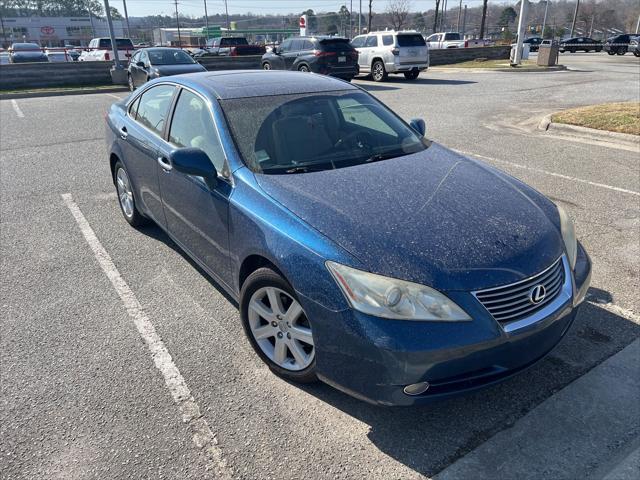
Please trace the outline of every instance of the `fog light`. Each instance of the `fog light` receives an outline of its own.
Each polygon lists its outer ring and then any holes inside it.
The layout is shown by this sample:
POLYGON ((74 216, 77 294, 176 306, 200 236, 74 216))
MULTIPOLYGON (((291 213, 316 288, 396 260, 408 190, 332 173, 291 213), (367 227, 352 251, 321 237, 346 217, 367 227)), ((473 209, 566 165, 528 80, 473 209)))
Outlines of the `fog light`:
POLYGON ((404 393, 408 395, 413 395, 411 396, 419 395, 425 392, 429 387, 430 386, 428 382, 419 382, 419 383, 408 385, 404 388, 404 393))

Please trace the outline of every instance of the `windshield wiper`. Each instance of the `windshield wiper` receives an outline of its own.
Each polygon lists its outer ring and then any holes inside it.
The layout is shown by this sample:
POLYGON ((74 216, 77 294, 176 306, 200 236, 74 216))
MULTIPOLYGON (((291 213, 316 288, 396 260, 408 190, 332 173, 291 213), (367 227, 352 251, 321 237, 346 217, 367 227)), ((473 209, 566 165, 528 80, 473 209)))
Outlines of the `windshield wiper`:
POLYGON ((365 163, 369 163, 393 158, 400 156, 406 155, 404 152, 400 153, 395 152, 397 153, 382 153, 373 155, 365 160, 365 163))
POLYGON ((325 170, 328 168, 325 166, 321 166, 323 167, 310 165, 308 166, 299 166, 295 167, 285 170, 285 173, 289 174, 315 172, 325 170))

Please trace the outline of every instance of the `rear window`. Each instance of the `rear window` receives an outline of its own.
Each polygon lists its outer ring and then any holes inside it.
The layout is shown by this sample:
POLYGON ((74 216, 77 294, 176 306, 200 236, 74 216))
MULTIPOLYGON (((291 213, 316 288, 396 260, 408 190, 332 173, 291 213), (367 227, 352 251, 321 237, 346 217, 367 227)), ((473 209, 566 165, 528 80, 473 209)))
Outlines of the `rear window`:
MULTIPOLYGON (((133 51, 134 47, 130 39, 116 38, 116 44, 118 49, 129 49, 133 51)), ((103 39, 100 39, 99 44, 99 48, 104 49, 111 49, 111 40, 106 38, 103 39)))
POLYGON ((339 51, 352 50, 353 48, 347 39, 326 39, 320 41, 321 48, 325 51, 339 51))
POLYGON ((398 46, 403 47, 408 47, 425 46, 426 44, 424 38, 419 34, 412 34, 408 35, 404 34, 405 35, 398 35, 397 38, 398 46))
POLYGON ((247 38, 222 38, 220 44, 222 46, 230 46, 247 45, 248 43, 246 39, 247 38))
POLYGON ((448 41, 454 41, 461 40, 461 37, 459 33, 446 33, 445 36, 445 40, 448 41))
POLYGON ((14 50, 40 50, 40 46, 34 43, 14 43, 11 48, 14 50))

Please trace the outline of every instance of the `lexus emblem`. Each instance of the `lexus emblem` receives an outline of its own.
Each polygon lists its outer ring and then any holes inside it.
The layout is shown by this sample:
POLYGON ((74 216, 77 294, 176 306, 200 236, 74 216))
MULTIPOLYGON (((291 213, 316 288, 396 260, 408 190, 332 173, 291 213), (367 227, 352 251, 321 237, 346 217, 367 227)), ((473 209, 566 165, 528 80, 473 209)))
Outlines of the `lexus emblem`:
POLYGON ((535 285, 529 292, 529 301, 533 304, 538 304, 544 300, 546 295, 546 290, 544 285, 535 285))

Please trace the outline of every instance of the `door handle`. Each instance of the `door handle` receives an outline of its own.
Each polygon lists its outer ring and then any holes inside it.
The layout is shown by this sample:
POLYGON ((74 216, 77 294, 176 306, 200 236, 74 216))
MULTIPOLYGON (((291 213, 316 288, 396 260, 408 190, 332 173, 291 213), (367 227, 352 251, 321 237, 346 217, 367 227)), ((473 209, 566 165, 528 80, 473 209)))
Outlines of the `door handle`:
POLYGON ((160 155, 157 159, 158 163, 165 172, 167 172, 171 171, 173 167, 171 165, 168 160, 164 157, 160 155))
POLYGON ((120 135, 121 139, 126 140, 128 136, 128 132, 126 126, 123 126, 120 130, 120 135))

